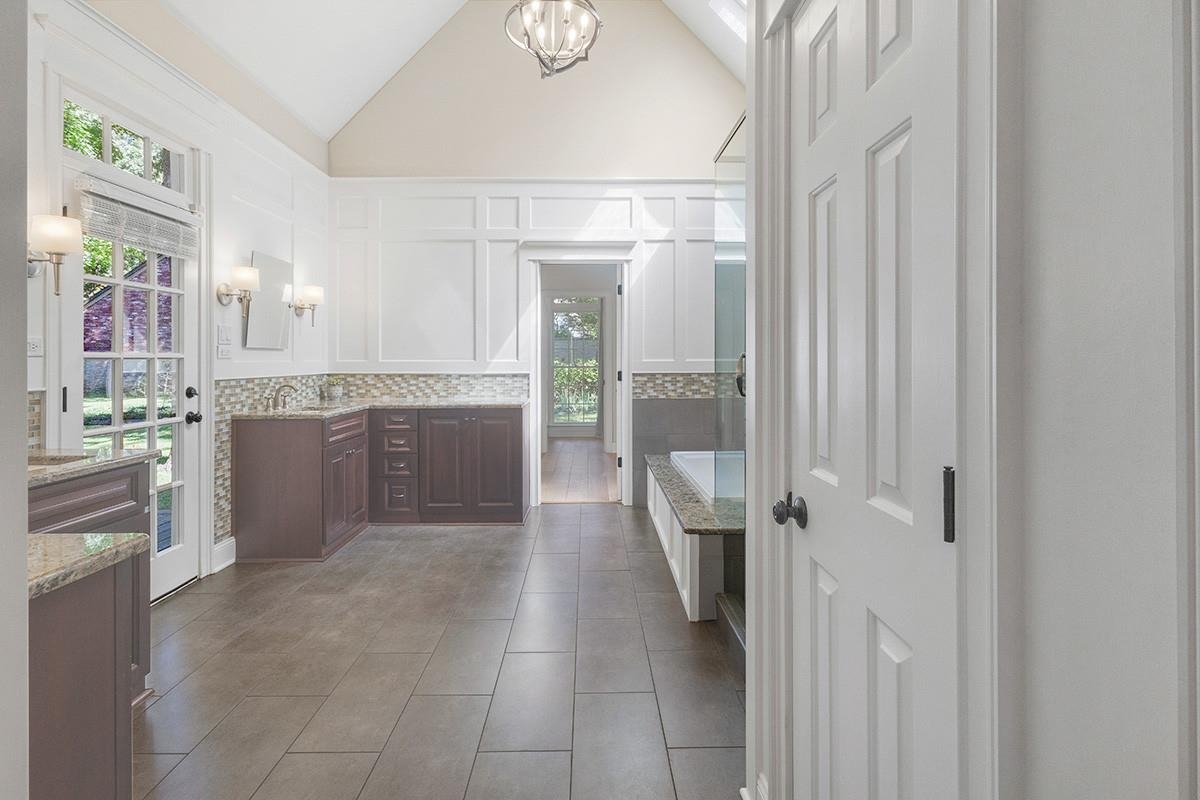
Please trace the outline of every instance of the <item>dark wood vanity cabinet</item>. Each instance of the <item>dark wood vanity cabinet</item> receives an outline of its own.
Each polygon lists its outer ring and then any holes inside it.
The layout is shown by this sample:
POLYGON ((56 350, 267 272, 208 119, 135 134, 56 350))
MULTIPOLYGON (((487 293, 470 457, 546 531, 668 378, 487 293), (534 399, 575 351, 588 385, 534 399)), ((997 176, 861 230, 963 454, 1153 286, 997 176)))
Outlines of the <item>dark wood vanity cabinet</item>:
POLYGON ((327 419, 234 419, 232 476, 233 528, 239 561, 324 560, 366 526, 368 519, 368 472, 367 413, 360 412, 327 419))
POLYGON ((523 415, 523 409, 449 409, 420 412, 419 456, 420 490, 419 512, 421 521, 520 523, 524 518, 528 504, 523 415))
POLYGON ((370 500, 369 517, 371 522, 395 524, 420 521, 418 506, 418 411, 385 409, 371 411, 370 416, 370 500))

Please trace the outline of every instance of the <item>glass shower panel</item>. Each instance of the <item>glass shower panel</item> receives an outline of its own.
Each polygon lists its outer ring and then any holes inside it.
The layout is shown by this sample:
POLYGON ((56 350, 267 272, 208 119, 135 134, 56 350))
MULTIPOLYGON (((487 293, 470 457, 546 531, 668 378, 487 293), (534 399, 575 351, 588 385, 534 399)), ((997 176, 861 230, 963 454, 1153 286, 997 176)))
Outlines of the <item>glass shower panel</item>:
POLYGON ((719 499, 742 501, 744 497, 745 475, 746 414, 744 374, 746 337, 746 177, 745 120, 743 116, 715 160, 715 287, 714 353, 716 420, 716 446, 714 456, 714 496, 719 499))

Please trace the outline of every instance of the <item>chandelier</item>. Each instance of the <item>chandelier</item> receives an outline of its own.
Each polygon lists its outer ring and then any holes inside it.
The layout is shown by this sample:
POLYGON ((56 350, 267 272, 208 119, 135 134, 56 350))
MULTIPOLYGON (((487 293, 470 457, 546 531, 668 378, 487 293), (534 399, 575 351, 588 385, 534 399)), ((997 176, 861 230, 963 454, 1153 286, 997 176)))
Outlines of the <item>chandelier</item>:
POLYGON ((532 55, 538 60, 543 78, 562 72, 586 59, 602 24, 592 0, 518 0, 508 13, 505 22, 506 33, 514 44, 532 55))

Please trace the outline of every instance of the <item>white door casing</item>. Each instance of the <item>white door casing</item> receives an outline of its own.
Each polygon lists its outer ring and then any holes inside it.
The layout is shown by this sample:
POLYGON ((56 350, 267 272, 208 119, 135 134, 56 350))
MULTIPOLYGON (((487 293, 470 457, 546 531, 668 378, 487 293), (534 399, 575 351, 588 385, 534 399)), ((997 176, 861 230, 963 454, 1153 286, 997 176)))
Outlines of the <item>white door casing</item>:
POLYGON ((782 288, 789 300, 785 339, 791 379, 784 387, 788 487, 808 500, 808 530, 789 524, 775 533, 789 539, 792 721, 794 732, 791 797, 896 799, 956 797, 959 789, 959 627, 956 547, 943 541, 942 471, 956 463, 956 415, 958 43, 954 5, 908 0, 811 0, 787 18, 790 130, 787 141, 790 225, 782 288))

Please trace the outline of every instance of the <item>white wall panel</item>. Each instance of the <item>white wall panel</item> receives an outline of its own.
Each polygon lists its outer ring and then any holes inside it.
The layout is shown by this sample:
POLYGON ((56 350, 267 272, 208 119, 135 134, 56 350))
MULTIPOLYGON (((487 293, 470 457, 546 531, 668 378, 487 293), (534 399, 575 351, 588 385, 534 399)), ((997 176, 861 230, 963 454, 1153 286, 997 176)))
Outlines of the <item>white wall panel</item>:
POLYGON ((518 255, 518 243, 514 241, 492 241, 487 244, 486 278, 487 282, 486 309, 487 339, 487 359, 491 362, 505 361, 514 362, 519 361, 520 321, 520 281, 518 255))
POLYGON ((487 200, 487 228, 505 230, 519 228, 519 197, 492 197, 487 200))
POLYGON ((643 208, 643 227, 650 229, 669 229, 675 227, 675 202, 674 198, 649 197, 644 199, 643 208))
POLYGON ((476 279, 475 248, 472 242, 434 242, 385 243, 381 248, 379 278, 379 352, 381 362, 474 362, 476 358, 476 279))
POLYGON ((475 197, 389 197, 382 200, 381 213, 381 224, 384 231, 423 231, 470 230, 475 228, 475 197))
POLYGON ((338 199, 335 227, 342 230, 365 229, 369 227, 369 202, 367 198, 362 196, 346 196, 338 199))
POLYGON ((343 242, 338 244, 335 263, 337 282, 336 302, 343 308, 359 308, 363 313, 351 314, 343 313, 338 315, 334 360, 341 362, 365 362, 368 358, 368 341, 369 333, 366 310, 369 296, 367 291, 368 279, 367 252, 369 246, 362 242, 343 242))
POLYGON ((715 288, 715 246, 711 240, 688 240, 683 250, 682 269, 687 272, 683 280, 679 281, 676 305, 682 312, 677 315, 681 330, 684 360, 706 365, 712 363, 714 348, 715 318, 714 292, 715 288))
POLYGON ((649 364, 656 362, 669 364, 677 359, 676 317, 681 309, 677 309, 676 277, 676 244, 672 241, 651 241, 644 244, 644 263, 634 273, 630 301, 636 307, 635 316, 641 323, 641 345, 639 351, 643 362, 649 364))
POLYGON ((630 230, 633 226, 633 198, 533 197, 531 201, 531 228, 538 229, 621 230, 630 230))

